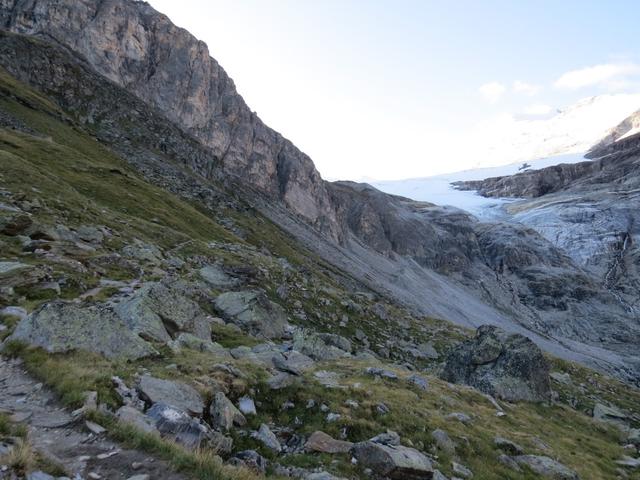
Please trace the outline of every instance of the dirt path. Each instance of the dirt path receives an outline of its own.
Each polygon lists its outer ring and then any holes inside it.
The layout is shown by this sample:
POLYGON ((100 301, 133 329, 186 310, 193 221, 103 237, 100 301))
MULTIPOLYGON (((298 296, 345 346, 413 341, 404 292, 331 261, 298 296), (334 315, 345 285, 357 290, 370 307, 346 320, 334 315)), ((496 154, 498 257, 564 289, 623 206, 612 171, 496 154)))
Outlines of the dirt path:
POLYGON ((8 360, 0 357, 0 410, 13 415, 15 419, 28 425, 30 443, 39 452, 64 467, 70 477, 89 479, 122 480, 137 475, 148 475, 147 479, 187 480, 184 476, 172 472, 168 464, 140 451, 124 449, 103 435, 96 435, 90 432, 82 419, 75 418, 61 406, 53 394, 25 373, 19 360, 8 360))

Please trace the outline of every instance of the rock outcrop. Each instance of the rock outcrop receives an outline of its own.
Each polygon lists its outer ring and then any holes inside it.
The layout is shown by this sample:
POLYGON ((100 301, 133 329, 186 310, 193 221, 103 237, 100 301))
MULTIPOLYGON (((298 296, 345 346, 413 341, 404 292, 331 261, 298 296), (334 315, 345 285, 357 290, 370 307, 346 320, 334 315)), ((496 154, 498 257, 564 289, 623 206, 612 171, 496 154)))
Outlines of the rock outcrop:
POLYGON ((423 454, 417 450, 399 445, 387 445, 370 441, 354 444, 352 453, 359 463, 366 467, 371 469, 376 475, 382 478, 386 477, 395 480, 429 480, 433 478, 433 468, 429 459, 423 454))
POLYGON ((192 165, 201 174, 212 177, 212 164, 219 163, 224 171, 271 197, 282 199, 292 210, 335 238, 339 233, 326 186, 311 160, 288 140, 267 126, 251 111, 237 91, 233 82, 222 68, 209 54, 207 46, 144 2, 117 0, 79 2, 71 0, 53 2, 46 0, 3 0, 0 6, 0 25, 15 32, 38 36, 66 45, 84 57, 97 72, 152 105, 212 150, 211 164, 192 165))
POLYGON ((548 400, 550 392, 549 365, 539 348, 530 340, 522 335, 509 334, 493 326, 483 326, 478 329, 474 339, 463 343, 454 349, 447 358, 441 374, 442 378, 450 382, 469 385, 493 396, 509 401, 543 401, 548 400))
POLYGON ((53 353, 61 353, 76 350, 82 350, 99 353, 108 358, 138 359, 158 354, 153 347, 134 333, 109 309, 99 305, 89 307, 59 301, 45 304, 19 323, 8 341, 18 341, 42 348, 53 353))

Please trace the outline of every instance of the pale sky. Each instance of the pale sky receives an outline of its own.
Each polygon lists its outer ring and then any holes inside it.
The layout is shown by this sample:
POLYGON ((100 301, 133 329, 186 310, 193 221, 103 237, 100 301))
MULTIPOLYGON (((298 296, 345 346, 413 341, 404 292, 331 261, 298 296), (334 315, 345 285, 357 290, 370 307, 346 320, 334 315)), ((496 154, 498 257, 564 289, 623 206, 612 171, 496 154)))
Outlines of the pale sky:
MULTIPOLYGON (((267 123, 310 155, 325 179, 384 180, 426 176, 500 162, 474 147, 480 139, 490 144, 499 143, 505 131, 519 128, 522 122, 548 118, 582 98, 603 94, 640 93, 640 55, 637 31, 640 1, 510 1, 346 0, 151 0, 150 4, 208 44, 210 52, 226 70, 249 105, 267 123)), ((637 101, 638 96, 619 97, 617 104, 637 101)), ((628 110, 640 109, 634 102, 628 110)))

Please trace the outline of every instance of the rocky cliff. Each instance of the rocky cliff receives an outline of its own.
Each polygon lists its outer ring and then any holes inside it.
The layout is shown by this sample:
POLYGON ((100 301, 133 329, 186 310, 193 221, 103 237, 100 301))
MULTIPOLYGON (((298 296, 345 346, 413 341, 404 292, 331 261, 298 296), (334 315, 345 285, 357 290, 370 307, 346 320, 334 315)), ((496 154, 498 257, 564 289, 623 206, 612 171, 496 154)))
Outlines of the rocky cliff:
MULTIPOLYGON (((143 2, 113 0, 73 2, 69 0, 0 0, 0 23, 14 34, 4 33, 0 47, 1 62, 15 77, 45 93, 113 150, 118 152, 155 184, 201 204, 210 215, 217 215, 220 203, 234 204, 234 197, 242 198, 346 275, 421 313, 470 326, 491 323, 529 336, 552 353, 612 371, 631 381, 638 375, 635 347, 640 339, 640 326, 615 293, 593 279, 583 266, 535 230, 518 225, 481 223, 465 212, 386 195, 364 184, 323 182, 309 158, 259 120, 244 103, 224 71, 209 57, 205 46, 143 2)), ((233 230, 232 218, 220 219, 233 230)))
MULTIPOLYGON (((238 94, 232 81, 221 66, 209 54, 207 46, 144 2, 121 0, 58 1, 42 0, 1 0, 0 5, 0 24, 6 29, 43 38, 66 46, 83 57, 99 73, 160 110, 170 119, 211 149, 215 160, 221 163, 225 172, 238 178, 272 197, 282 199, 292 210, 337 239, 338 231, 325 184, 309 158, 289 141, 263 123, 238 94)), ((192 165, 198 173, 208 176, 210 172, 206 165, 192 165)))

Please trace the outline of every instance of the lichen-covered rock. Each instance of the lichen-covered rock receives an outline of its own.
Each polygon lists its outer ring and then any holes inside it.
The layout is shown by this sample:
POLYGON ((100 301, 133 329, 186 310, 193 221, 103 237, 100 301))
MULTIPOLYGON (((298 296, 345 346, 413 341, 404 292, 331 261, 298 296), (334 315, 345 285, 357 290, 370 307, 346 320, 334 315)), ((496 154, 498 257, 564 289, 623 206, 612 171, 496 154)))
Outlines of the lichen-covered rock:
POLYGON ((252 436, 257 440, 261 442, 264 446, 276 452, 280 452, 282 449, 282 447, 276 436, 267 425, 263 423, 260 426, 258 431, 253 432, 252 436))
POLYGON ((208 265, 201 268, 198 272, 201 278, 210 286, 216 288, 228 288, 236 286, 240 283, 238 279, 232 277, 226 273, 224 271, 219 265, 208 265))
POLYGON ((141 397, 150 404, 161 403, 170 406, 194 416, 201 416, 204 409, 204 403, 199 393, 192 387, 182 382, 166 380, 153 377, 148 375, 144 375, 139 380, 137 387, 141 397))
POLYGON ((629 416, 614 406, 605 405, 601 403, 597 403, 594 407, 593 412, 593 416, 595 419, 615 425, 622 429, 629 429, 629 416))
POLYGON ((101 305, 87 306, 79 304, 56 301, 42 306, 20 322, 9 339, 40 347, 52 353, 61 353, 76 350, 84 350, 101 354, 108 358, 137 359, 157 354, 156 350, 148 343, 135 334, 109 309, 101 305))
POLYGON ((124 405, 116 411, 116 416, 119 421, 133 425, 137 429, 148 433, 157 432, 157 429, 153 420, 139 410, 128 405, 124 405))
POLYGON ((210 326, 206 316, 197 303, 188 298, 180 290, 163 283, 151 282, 145 285, 129 298, 117 304, 114 310, 129 327, 134 332, 144 339, 164 343, 168 342, 179 332, 188 332, 204 339, 210 339, 210 326))
POLYGON ((246 424, 246 420, 244 416, 222 392, 216 392, 210 407, 211 424, 215 429, 223 431, 231 430, 233 426, 243 426, 246 424))
POLYGON ((510 401, 546 401, 550 395, 549 366, 540 349, 530 339, 518 334, 509 334, 494 326, 483 326, 477 329, 475 338, 462 343, 449 354, 440 376, 448 382, 467 384, 493 396, 510 401))
POLYGON ((252 335, 265 338, 279 338, 284 336, 287 323, 286 315, 282 307, 269 300, 263 293, 255 291, 243 291, 239 292, 227 292, 218 296, 215 301, 215 305, 224 317, 252 335))
POLYGON ((429 480, 433 478, 433 470, 431 462, 426 456, 417 450, 402 446, 396 446, 386 445, 369 441, 355 444, 352 450, 352 454, 363 467, 371 469, 378 477, 387 477, 393 480, 429 480))
POLYGON ((228 350, 219 344, 210 340, 200 338, 190 333, 181 333, 173 340, 168 342, 167 345, 176 353, 180 352, 182 348, 187 348, 196 351, 210 353, 219 357, 222 357, 226 359, 231 359, 232 357, 228 350))
POLYGON ((335 359, 345 357, 350 355, 351 344, 348 340, 334 334, 319 334, 310 330, 304 329, 298 329, 294 332, 293 345, 294 349, 318 361, 335 359), (346 347, 349 351, 342 349, 346 347))

